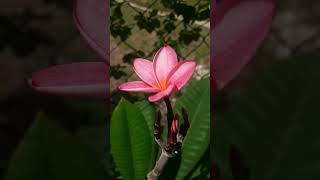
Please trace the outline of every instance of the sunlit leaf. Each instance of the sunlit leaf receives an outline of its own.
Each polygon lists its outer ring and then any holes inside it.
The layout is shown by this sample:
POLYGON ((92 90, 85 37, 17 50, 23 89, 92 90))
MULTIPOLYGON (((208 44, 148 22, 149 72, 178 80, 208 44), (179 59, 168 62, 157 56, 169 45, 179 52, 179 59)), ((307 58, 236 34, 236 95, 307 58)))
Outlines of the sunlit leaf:
POLYGON ((150 166, 152 146, 150 134, 148 126, 144 117, 141 111, 137 107, 126 100, 122 99, 117 106, 112 114, 110 130, 110 137, 111 153, 116 165, 120 172, 120 173, 124 180, 137 179, 145 179, 150 166))

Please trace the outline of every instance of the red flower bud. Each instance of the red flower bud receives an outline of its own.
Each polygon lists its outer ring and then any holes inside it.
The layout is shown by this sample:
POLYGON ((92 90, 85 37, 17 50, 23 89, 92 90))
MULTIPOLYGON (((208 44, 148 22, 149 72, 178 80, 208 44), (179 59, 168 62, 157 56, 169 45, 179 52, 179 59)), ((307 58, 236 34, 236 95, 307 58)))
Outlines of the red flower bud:
POLYGON ((173 119, 171 125, 169 133, 171 134, 169 134, 168 143, 171 144, 176 144, 177 142, 178 125, 178 114, 175 114, 173 119))
POLYGON ((171 132, 177 134, 178 122, 177 116, 176 114, 172 122, 171 127, 171 132))

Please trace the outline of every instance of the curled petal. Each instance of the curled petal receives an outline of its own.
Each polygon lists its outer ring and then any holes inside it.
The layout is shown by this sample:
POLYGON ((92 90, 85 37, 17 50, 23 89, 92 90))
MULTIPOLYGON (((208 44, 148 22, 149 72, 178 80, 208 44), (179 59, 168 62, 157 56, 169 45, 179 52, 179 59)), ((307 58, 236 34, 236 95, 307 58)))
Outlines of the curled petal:
POLYGON ((71 96, 90 97, 106 99, 108 98, 107 92, 109 87, 108 78, 108 67, 106 63, 98 62, 87 62, 83 63, 77 63, 62 65, 55 66, 30 74, 28 78, 28 83, 31 88, 37 91, 51 94, 71 96))
POLYGON ((74 6, 74 20, 80 32, 94 50, 95 50, 106 60, 107 60, 109 48, 108 45, 109 39, 109 30, 108 26, 109 20, 108 21, 109 15, 109 10, 107 1, 103 0, 76 0, 74 6))
POLYGON ((192 75, 195 69, 196 65, 196 64, 194 61, 186 60, 184 61, 182 61, 171 73, 173 74, 170 76, 169 83, 170 83, 174 84, 177 88, 179 90, 185 85, 192 75))
POLYGON ((141 81, 131 81, 133 82, 128 82, 120 84, 119 89, 123 91, 137 92, 141 92, 152 93, 159 92, 160 90, 156 88, 154 88, 145 83, 141 81))
POLYGON ((148 100, 151 102, 155 102, 165 97, 167 97, 172 93, 175 88, 176 87, 172 84, 171 84, 163 91, 161 91, 154 95, 148 97, 148 100))
POLYGON ((217 5, 216 14, 217 19, 211 32, 212 41, 214 45, 210 47, 213 54, 211 57, 213 71, 211 71, 215 77, 218 88, 219 89, 223 88, 228 82, 234 78, 255 54, 255 52, 271 27, 272 19, 275 7, 274 0, 226 0, 217 5))
POLYGON ((147 84, 153 87, 157 88, 158 86, 157 80, 154 74, 153 69, 153 65, 151 61, 139 58, 137 58, 136 60, 135 58, 133 65, 134 63, 134 70, 136 73, 140 78, 142 80, 147 84))
POLYGON ((169 74, 176 66, 178 62, 177 60, 177 56, 175 52, 169 45, 166 45, 160 49, 156 54, 153 61, 153 68, 155 72, 155 74, 159 82, 159 84, 163 89, 166 85, 166 83, 168 79, 169 74))

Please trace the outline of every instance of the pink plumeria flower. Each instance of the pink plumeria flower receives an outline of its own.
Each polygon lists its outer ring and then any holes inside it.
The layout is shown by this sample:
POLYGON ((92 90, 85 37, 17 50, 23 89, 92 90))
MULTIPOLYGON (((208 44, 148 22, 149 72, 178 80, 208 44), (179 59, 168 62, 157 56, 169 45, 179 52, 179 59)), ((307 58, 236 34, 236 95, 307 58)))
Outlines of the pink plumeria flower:
POLYGON ((153 102, 158 101, 166 97, 170 96, 173 92, 177 90, 181 90, 190 78, 195 70, 196 64, 193 60, 185 60, 178 63, 176 52, 168 45, 165 45, 156 53, 152 62, 148 60, 140 58, 135 59, 133 64, 134 66, 134 70, 139 77, 143 81, 135 81, 123 83, 118 88, 123 91, 154 93, 156 93, 148 97, 148 101, 153 102))

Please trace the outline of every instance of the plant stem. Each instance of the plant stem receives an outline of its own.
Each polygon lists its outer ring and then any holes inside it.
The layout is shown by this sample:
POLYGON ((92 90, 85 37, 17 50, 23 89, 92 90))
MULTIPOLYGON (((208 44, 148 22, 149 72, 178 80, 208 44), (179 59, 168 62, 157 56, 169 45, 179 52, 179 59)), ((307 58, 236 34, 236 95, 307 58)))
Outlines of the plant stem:
POLYGON ((169 157, 163 149, 162 148, 162 152, 159 158, 156 163, 155 167, 149 172, 147 176, 148 178, 148 180, 156 180, 160 175, 165 166, 168 161, 169 157))
MULTIPOLYGON (((171 132, 171 127, 174 117, 173 118, 173 112, 172 105, 171 105, 169 97, 165 97, 164 100, 167 107, 167 113, 168 133, 167 142, 164 142, 161 136, 161 114, 159 110, 156 118, 154 128, 154 132, 155 140, 161 149, 161 154, 154 167, 148 174, 147 176, 148 180, 156 180, 161 174, 164 168, 167 163, 169 158, 175 157, 177 155, 181 148, 182 141, 189 127, 188 117, 187 113, 184 108, 182 111, 184 122, 182 126, 181 125, 181 130, 179 134, 171 132), (173 135, 175 139, 179 137, 179 141, 177 143, 177 139, 173 140, 172 141, 173 135)), ((177 120, 178 118, 179 117, 175 117, 177 120)))
POLYGON ((167 119, 168 127, 167 125, 168 135, 168 140, 170 137, 170 133, 171 135, 170 130, 170 129, 173 119, 173 114, 172 105, 171 105, 169 97, 165 97, 167 98, 164 98, 165 103, 167 107, 167 119))

